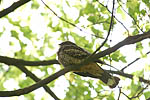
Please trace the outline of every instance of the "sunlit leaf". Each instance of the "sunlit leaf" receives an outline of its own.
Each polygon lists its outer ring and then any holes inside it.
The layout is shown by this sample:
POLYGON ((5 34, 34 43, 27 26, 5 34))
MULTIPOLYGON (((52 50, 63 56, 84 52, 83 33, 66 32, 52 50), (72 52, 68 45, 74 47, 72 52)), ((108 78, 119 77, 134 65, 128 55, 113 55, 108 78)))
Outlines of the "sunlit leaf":
POLYGON ((146 99, 150 98, 150 92, 148 91, 149 92, 145 92, 144 95, 146 99))
POLYGON ((125 19, 126 17, 126 16, 122 9, 120 8, 122 7, 118 7, 117 11, 120 15, 121 13, 122 18, 125 19))
MULTIPOLYGON (((58 44, 62 42, 67 40, 75 42, 79 46, 92 53, 102 44, 106 37, 111 23, 112 11, 112 6, 113 4, 111 0, 58 0, 51 0, 43 1, 51 8, 49 9, 40 1, 33 0, 21 6, 11 12, 7 15, 3 16, 0 20, 0 56, 3 56, 30 61, 40 61, 54 59, 58 59, 57 52, 59 48, 58 44), (17 50, 16 45, 21 47, 17 50), (37 24, 37 22, 41 22, 37 24)), ((149 59, 149 54, 144 53, 149 51, 150 42, 148 46, 149 39, 145 41, 134 43, 137 45, 130 45, 134 48, 126 47, 128 48, 119 49, 104 57, 100 58, 104 62, 112 64, 116 69, 121 69, 118 65, 122 67, 129 64, 128 68, 123 72, 125 73, 134 75, 133 79, 130 79, 125 76, 118 75, 121 79, 119 84, 116 88, 112 89, 101 81, 94 78, 84 77, 71 73, 68 78, 66 73, 65 77, 66 79, 60 81, 59 78, 47 84, 58 97, 62 100, 118 100, 119 89, 121 86, 121 95, 119 100, 124 100, 124 98, 129 99, 122 94, 125 93, 129 97, 134 97, 142 90, 145 83, 139 81, 139 77, 145 78, 147 81, 149 74, 149 64, 145 60, 149 59), (143 60, 143 64, 135 65, 139 62, 137 61, 130 65, 131 62, 138 57, 139 51, 141 55, 139 59, 143 60), (64 85, 65 89, 59 88, 63 85, 64 85), (69 84, 62 84, 67 82, 69 84), (58 90, 54 89, 57 88, 58 90)), ((150 19, 149 21, 150 13, 149 15, 150 4, 149 0, 119 0, 115 2, 115 5, 112 28, 109 35, 108 40, 104 45, 97 53, 107 49, 109 49, 127 37, 136 35, 141 34, 150 30, 150 19), (129 33, 126 33, 128 29, 129 33)), ((4 88, 4 84, 7 80, 12 79, 17 82, 18 82, 19 88, 24 88, 29 86, 35 83, 32 79, 27 76, 15 66, 0 64, 0 90, 10 91, 4 88)), ((55 73, 61 69, 62 65, 54 65, 38 66, 25 66, 29 71, 33 72, 38 69, 40 75, 41 74, 39 78, 43 79, 55 73)), ((33 92, 15 98, 16 100, 25 97, 25 99, 32 100, 37 99, 39 95, 33 92)), ((1 4, 0 8, 3 13, 4 9, 8 8, 16 2, 10 0, 10 2, 0 0, 1 4)), ((150 98, 150 94, 148 89, 146 89, 140 94, 139 98, 133 98, 133 100, 137 100, 140 98, 145 96, 146 99, 150 98)), ((44 96, 38 99, 45 100, 51 98, 48 93, 44 92, 44 96)), ((109 69, 111 67, 99 64, 103 68, 109 69)))

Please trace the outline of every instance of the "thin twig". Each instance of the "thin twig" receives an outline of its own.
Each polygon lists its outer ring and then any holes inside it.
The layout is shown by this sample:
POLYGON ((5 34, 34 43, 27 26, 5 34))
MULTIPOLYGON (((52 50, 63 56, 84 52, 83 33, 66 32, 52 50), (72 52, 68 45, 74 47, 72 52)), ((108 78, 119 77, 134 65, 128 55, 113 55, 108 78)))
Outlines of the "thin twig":
POLYGON ((138 92, 136 96, 134 96, 130 97, 125 94, 126 93, 121 92, 122 94, 126 96, 129 100, 131 100, 135 98, 139 98, 139 97, 143 92, 144 90, 148 88, 149 84, 148 84, 139 92, 138 92))
POLYGON ((4 73, 0 78, 0 79, 2 83, 4 79, 5 81, 6 76, 9 72, 11 69, 11 67, 10 67, 4 72, 2 73, 4 73))
POLYGON ((130 97, 123 92, 120 92, 125 96, 130 100, 130 97))
POLYGON ((119 100, 121 95, 121 87, 119 87, 119 92, 118 99, 116 100, 119 100))
MULTIPOLYGON (((129 31, 123 23, 115 16, 114 17, 125 29, 128 33, 129 35, 129 31)), ((112 12, 108 9, 109 8, 100 2, 98 1, 100 0, 96 0, 100 5, 106 8, 109 13, 110 13, 112 12)))
POLYGON ((144 32, 137 23, 137 22, 134 17, 127 12, 123 7, 118 0, 117 1, 119 5, 126 14, 131 17, 138 28, 141 32, 144 32))
POLYGON ((131 97, 131 99, 139 97, 143 92, 144 90, 148 88, 149 84, 148 84, 139 92, 138 93, 136 96, 131 97))
MULTIPOLYGON (((46 85, 44 84, 48 84, 48 83, 70 71, 73 71, 79 68, 83 67, 83 65, 87 64, 93 61, 94 61, 99 58, 107 55, 115 51, 121 47, 127 45, 131 44, 136 43, 145 39, 150 38, 150 31, 146 32, 145 33, 133 36, 131 36, 122 41, 114 46, 94 55, 94 56, 84 60, 81 64, 69 66, 59 71, 45 79, 40 81, 35 84, 31 86, 27 87, 26 88, 13 91, 0 91, 0 96, 6 97, 7 96, 16 96, 26 94, 40 87, 46 85)), ((115 74, 116 74, 129 78, 133 79, 133 75, 124 73, 117 71, 111 71, 111 70, 108 72, 115 74)), ((149 84, 150 84, 150 81, 145 79, 141 77, 139 77, 139 81, 149 84)))
MULTIPOLYGON (((137 61, 141 59, 139 56, 138 58, 137 58, 127 65, 120 70, 122 71, 123 73, 125 69, 137 61)), ((150 52, 150 51, 146 53, 147 54, 149 54, 150 52)))
POLYGON ((134 36, 130 36, 125 39, 114 46, 107 49, 96 54, 91 57, 92 61, 95 61, 100 58, 110 54, 110 53, 114 52, 120 48, 120 47, 124 47, 123 46, 132 44, 142 41, 142 40, 150 38, 150 29, 149 31, 142 34, 139 34, 134 36))
MULTIPOLYGON (((108 71, 110 73, 122 76, 128 78, 133 79, 134 75, 126 73, 119 71, 105 70, 108 71)), ((145 79, 141 77, 138 77, 140 82, 143 82, 147 84, 150 84, 150 80, 145 79)))
MULTIPOLYGON (((63 21, 67 23, 76 28, 84 33, 88 34, 87 33, 92 35, 93 36, 97 36, 95 35, 94 35, 85 31, 84 28, 81 28, 74 24, 75 23, 70 22, 62 17, 58 16, 58 14, 53 10, 42 0, 41 0, 46 7, 58 18, 63 21)), ((100 38, 101 38, 101 37, 100 36, 100 38)))
MULTIPOLYGON (((91 58, 87 60, 90 62, 95 61, 100 58, 110 54, 110 53, 114 52, 120 48, 126 45, 133 44, 141 41, 145 39, 150 38, 150 31, 149 31, 147 32, 146 32, 142 34, 137 35, 128 37, 114 46, 98 53, 96 54, 92 57, 89 57, 91 58)), ((57 60, 41 61, 27 61, 20 59, 11 58, 3 56, 0 56, 0 62, 8 65, 24 65, 33 66, 46 65, 55 64, 59 64, 57 60)))
POLYGON ((58 15, 58 14, 53 11, 43 0, 41 0, 44 5, 57 17, 61 20, 75 27, 81 31, 83 31, 83 30, 74 24, 59 16, 58 15))
POLYGON ((113 4, 112 11, 111 20, 109 28, 108 33, 106 38, 100 46, 88 57, 92 56, 98 52, 96 51, 99 51, 101 47, 103 47, 105 43, 106 43, 110 34, 110 32, 112 28, 113 24, 114 12, 115 0, 113 0, 113 4))

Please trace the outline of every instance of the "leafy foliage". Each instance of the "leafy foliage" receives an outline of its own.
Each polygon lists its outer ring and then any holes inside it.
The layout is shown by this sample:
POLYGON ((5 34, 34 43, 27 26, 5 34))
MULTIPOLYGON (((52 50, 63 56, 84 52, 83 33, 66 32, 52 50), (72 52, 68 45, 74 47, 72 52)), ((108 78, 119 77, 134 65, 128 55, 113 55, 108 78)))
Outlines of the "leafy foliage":
MULTIPOLYGON (((92 53, 105 39, 108 33, 112 13, 111 10, 113 2, 110 0, 59 0, 43 1, 56 13, 54 14, 39 1, 37 0, 33 0, 27 4, 22 6, 13 12, 6 16, 0 19, 0 23, 5 23, 0 25, 0 55, 23 59, 33 61, 48 60, 57 58, 56 53, 58 49, 58 44, 63 41, 69 40, 74 42, 78 45, 84 48, 88 51, 92 53), (60 19, 60 17, 73 24, 72 25, 60 19)), ((150 22, 149 18, 150 4, 149 0, 118 0, 115 3, 115 12, 113 21, 112 25, 111 34, 108 39, 104 46, 99 51, 109 48, 113 45, 121 41, 122 39, 132 35, 136 35, 143 31, 147 31, 150 30, 150 22)), ((65 95, 61 96, 60 94, 60 98, 64 100, 116 100, 118 97, 118 86, 115 90, 109 88, 104 84, 95 79, 87 78, 89 77, 84 78, 73 74, 75 76, 68 76, 73 80, 63 80, 69 82, 69 85, 64 84, 62 82, 58 85, 64 85, 65 89, 64 88, 65 95)), ((144 55, 145 51, 149 50, 150 45, 148 45, 146 40, 146 42, 140 42, 133 46, 133 47, 137 49, 130 48, 131 52, 126 52, 130 49, 124 48, 126 50, 119 50, 103 58, 107 63, 111 58, 112 65, 119 70, 130 63, 133 60, 140 56, 144 55), (116 67, 119 65, 121 68, 116 67)), ((5 64, 0 64, 0 79, 2 79, 0 82, 0 90, 8 90, 4 85, 8 79, 12 79, 12 78, 18 82, 18 87, 23 88, 33 84, 34 82, 29 78, 23 78, 23 73, 14 66, 10 66, 7 68, 5 64)), ((132 79, 131 84, 127 84, 126 79, 122 78, 121 82, 119 86, 122 92, 131 91, 128 95, 130 97, 135 96, 143 88, 143 84, 137 80, 132 79)), ((55 65, 49 66, 40 66, 32 67, 26 66, 30 71, 35 73, 38 77, 42 79, 56 72, 62 68, 55 65)), ((130 65, 132 69, 128 68, 124 71, 132 75, 143 77, 150 75, 144 70, 150 64, 146 61, 141 64, 140 68, 135 68, 136 64, 140 64, 135 62, 135 65, 130 65)), ((47 85, 54 88, 56 95, 59 94, 59 90, 55 90, 56 87, 58 87, 54 81, 47 85)), ((146 98, 144 99, 150 98, 149 93, 149 89, 146 89, 147 91, 138 96, 139 98, 143 96, 146 98)), ((24 97, 33 100, 36 95, 37 94, 32 93, 24 95, 24 97)), ((4 9, 3 6, 7 1, 0 1, 1 5, 0 9, 4 9)), ((120 97, 120 100, 124 99, 123 93, 120 97)), ((46 96, 43 96, 42 100, 47 100, 46 96)), ((149 55, 144 58, 148 59, 149 55)), ((109 70, 109 67, 105 68, 109 70)), ((61 77, 57 79, 61 80, 61 77)), ((149 39, 148 42, 150 43, 149 39)))

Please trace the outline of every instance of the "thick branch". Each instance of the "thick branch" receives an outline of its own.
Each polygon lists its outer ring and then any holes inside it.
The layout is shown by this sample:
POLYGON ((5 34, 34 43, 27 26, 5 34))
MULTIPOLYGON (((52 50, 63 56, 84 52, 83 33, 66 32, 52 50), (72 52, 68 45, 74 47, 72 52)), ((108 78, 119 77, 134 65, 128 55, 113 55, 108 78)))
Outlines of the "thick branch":
POLYGON ((63 75, 68 72, 72 70, 70 67, 66 67, 68 68, 65 68, 48 77, 30 86, 25 88, 12 91, 0 91, 0 97, 5 97, 16 96, 23 95, 29 93, 38 88, 45 85, 46 84, 47 84, 57 78, 61 76, 62 75, 63 75))
POLYGON ((110 54, 110 53, 114 52, 120 48, 126 45, 133 44, 141 41, 145 39, 150 38, 150 29, 149 31, 142 34, 137 35, 133 36, 130 36, 125 39, 114 46, 103 51, 96 54, 91 57, 90 58, 88 61, 95 61, 95 60, 110 54))
POLYGON ((35 66, 46 65, 59 64, 59 62, 58 61, 54 59, 55 60, 49 60, 45 61, 47 60, 43 61, 26 61, 22 59, 17 59, 4 56, 0 56, 0 62, 8 65, 16 65, 14 66, 20 65, 31 66, 35 66))
MULTIPOLYGON (((32 79, 36 82, 40 81, 40 79, 26 68, 23 66, 20 65, 15 67, 19 68, 19 69, 23 72, 27 75, 26 76, 30 77, 32 79)), ((48 93, 56 100, 60 100, 51 90, 48 86, 44 85, 43 87, 47 93, 48 93)))
MULTIPOLYGON (((96 54, 91 57, 89 57, 89 59, 85 62, 90 62, 94 61, 99 58, 103 57, 110 54, 110 53, 114 52, 120 48, 126 45, 133 44, 137 42, 139 42, 145 39, 150 38, 150 31, 149 31, 147 32, 146 32, 142 34, 137 35, 128 37, 114 46, 103 51, 96 54)), ((59 64, 60 63, 56 60, 40 61, 27 61, 20 59, 11 58, 3 56, 0 56, 0 62, 8 65, 21 65, 32 66, 47 65, 55 64, 59 64)))
MULTIPOLYGON (((16 96, 17 96, 29 93, 38 88, 45 85, 46 84, 47 84, 60 76, 63 75, 68 72, 74 69, 71 67, 66 67, 66 68, 61 70, 45 79, 40 81, 33 85, 26 88, 12 91, 0 91, 0 97, 16 96)), ((117 71, 112 71, 108 70, 110 71, 107 70, 108 72, 119 75, 132 79, 133 79, 133 75, 125 73, 124 73, 117 71)), ((140 81, 145 83, 150 84, 150 81, 142 78, 143 77, 139 77, 139 79, 140 81)))
POLYGON ((0 18, 1 18, 6 15, 12 12, 19 7, 32 0, 21 0, 19 1, 18 1, 14 3, 9 7, 1 11, 0 12, 0 18))
MULTIPOLYGON (((88 64, 90 62, 94 61, 99 58, 107 55, 119 49, 120 47, 131 44, 141 41, 145 39, 150 38, 150 31, 146 32, 142 34, 134 36, 131 36, 125 39, 119 43, 114 46, 94 55, 91 57, 87 59, 80 64, 79 65, 75 65, 67 67, 64 69, 63 69, 56 73, 43 80, 40 81, 33 85, 26 88, 13 91, 0 91, 0 96, 15 96, 26 94, 46 84, 47 84, 60 76, 63 75, 68 72, 79 68, 86 64, 88 64)), ((132 79, 133 77, 133 75, 117 72, 114 71, 113 73, 114 73, 127 77, 132 79)), ((140 77, 139 80, 142 82, 150 84, 148 83, 150 83, 149 80, 146 80, 140 77)), ((9 62, 5 62, 5 64, 9 64, 7 63, 9 62)), ((12 64, 12 63, 8 63, 10 64, 12 64)), ((14 65, 16 65, 15 63, 14 65)))

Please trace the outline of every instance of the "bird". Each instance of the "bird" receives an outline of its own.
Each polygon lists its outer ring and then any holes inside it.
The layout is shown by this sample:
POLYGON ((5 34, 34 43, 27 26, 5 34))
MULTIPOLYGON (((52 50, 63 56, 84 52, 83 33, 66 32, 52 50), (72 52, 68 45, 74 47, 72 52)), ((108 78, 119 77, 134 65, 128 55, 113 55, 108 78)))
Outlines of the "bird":
MULTIPOLYGON (((60 47, 57 53, 58 59, 58 61, 64 68, 72 65, 77 65, 84 61, 85 59, 91 55, 91 53, 80 47, 74 43, 70 41, 67 41, 60 43, 60 47)), ((120 78, 115 76, 113 76, 109 73, 100 67, 97 63, 98 62, 102 64, 104 64, 104 62, 100 60, 96 60, 98 61, 94 61, 84 65, 77 70, 73 71, 76 74, 81 76, 94 78, 99 79, 104 83, 110 87, 111 88, 115 88, 118 84, 120 80, 120 78)))

